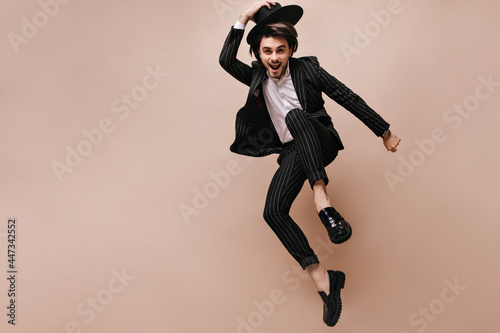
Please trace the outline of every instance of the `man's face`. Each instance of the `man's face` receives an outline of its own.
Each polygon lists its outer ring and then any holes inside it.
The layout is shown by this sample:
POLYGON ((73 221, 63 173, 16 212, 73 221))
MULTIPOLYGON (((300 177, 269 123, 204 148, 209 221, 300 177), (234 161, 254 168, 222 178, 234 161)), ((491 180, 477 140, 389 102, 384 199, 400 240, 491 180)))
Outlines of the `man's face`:
POLYGON ((261 59, 263 64, 272 78, 281 78, 285 73, 288 61, 292 54, 292 51, 289 47, 287 40, 283 38, 267 37, 263 37, 260 46, 259 51, 259 55, 261 59))

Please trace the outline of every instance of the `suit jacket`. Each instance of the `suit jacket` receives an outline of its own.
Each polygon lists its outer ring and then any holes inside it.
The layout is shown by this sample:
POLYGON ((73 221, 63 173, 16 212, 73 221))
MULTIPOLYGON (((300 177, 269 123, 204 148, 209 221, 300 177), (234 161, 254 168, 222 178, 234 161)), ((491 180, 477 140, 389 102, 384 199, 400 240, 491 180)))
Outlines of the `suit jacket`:
MULTIPOLYGON (((225 42, 219 58, 220 64, 228 73, 241 82, 250 87, 245 105, 238 112, 236 116, 236 138, 230 148, 231 151, 239 154, 251 156, 264 156, 274 153, 280 153, 283 146, 273 125, 266 106, 262 91, 262 82, 268 78, 266 70, 260 61, 254 61, 250 67, 237 59, 237 53, 245 30, 231 28, 225 42)), ((332 140, 337 140, 336 145, 343 149, 340 138, 334 127, 330 117, 325 110, 322 95, 324 93, 353 114, 372 130, 377 136, 381 136, 389 127, 388 123, 365 103, 362 99, 334 77, 321 68, 316 57, 307 57, 295 58, 291 57, 289 61, 290 72, 295 89, 302 108, 313 117, 318 120, 332 132, 332 140)))

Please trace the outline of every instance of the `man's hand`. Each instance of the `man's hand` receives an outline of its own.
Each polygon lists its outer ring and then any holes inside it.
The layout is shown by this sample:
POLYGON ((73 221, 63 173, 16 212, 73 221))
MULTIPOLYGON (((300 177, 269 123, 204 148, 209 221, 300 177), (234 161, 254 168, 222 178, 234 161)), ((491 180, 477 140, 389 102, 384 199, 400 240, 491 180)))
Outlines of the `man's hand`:
POLYGON ((387 150, 391 152, 396 152, 397 150, 397 148, 401 140, 395 134, 391 133, 389 137, 385 138, 383 138, 383 143, 387 150))
POLYGON ((275 2, 266 0, 264 1, 259 1, 253 4, 251 7, 241 14, 238 20, 241 23, 246 25, 250 20, 253 21, 253 17, 262 7, 266 6, 270 9, 271 9, 271 5, 275 5, 275 2))

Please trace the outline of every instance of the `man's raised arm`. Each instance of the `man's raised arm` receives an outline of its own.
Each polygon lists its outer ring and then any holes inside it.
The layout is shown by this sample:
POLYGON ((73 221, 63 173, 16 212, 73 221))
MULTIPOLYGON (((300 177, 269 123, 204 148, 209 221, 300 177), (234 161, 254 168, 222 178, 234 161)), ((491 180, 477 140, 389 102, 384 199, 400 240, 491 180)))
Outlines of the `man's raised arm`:
POLYGON ((251 67, 237 59, 237 53, 243 37, 245 27, 248 22, 253 20, 255 13, 264 6, 270 7, 276 3, 270 1, 258 1, 240 15, 238 21, 232 28, 224 43, 219 59, 220 64, 228 73, 241 82, 248 86, 251 84, 252 72, 251 67))

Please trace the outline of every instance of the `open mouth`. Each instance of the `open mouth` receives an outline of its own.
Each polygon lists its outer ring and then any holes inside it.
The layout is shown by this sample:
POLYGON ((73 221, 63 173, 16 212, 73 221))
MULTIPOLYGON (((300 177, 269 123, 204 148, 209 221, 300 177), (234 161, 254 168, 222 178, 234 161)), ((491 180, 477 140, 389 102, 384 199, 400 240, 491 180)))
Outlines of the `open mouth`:
POLYGON ((280 68, 281 64, 269 64, 269 66, 272 70, 276 71, 280 68))

